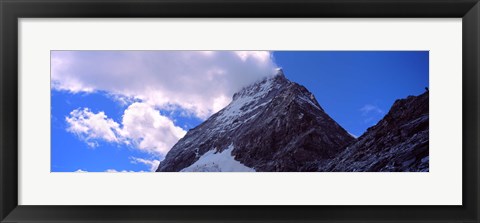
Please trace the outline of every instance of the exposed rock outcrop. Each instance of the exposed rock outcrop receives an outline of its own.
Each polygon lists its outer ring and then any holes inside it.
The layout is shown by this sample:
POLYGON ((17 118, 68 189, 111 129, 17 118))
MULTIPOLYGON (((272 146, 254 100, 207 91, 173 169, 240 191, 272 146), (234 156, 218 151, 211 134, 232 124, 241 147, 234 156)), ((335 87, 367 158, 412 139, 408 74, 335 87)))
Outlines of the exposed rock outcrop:
POLYGON ((327 162, 318 163, 318 171, 326 171, 345 172, 360 171, 377 172, 381 171, 396 172, 410 172, 408 171, 420 172, 429 171, 429 94, 428 91, 418 96, 410 96, 405 99, 397 100, 395 102, 386 116, 374 126, 369 128, 366 132, 353 143, 347 146, 345 150, 337 155, 335 158, 327 162))

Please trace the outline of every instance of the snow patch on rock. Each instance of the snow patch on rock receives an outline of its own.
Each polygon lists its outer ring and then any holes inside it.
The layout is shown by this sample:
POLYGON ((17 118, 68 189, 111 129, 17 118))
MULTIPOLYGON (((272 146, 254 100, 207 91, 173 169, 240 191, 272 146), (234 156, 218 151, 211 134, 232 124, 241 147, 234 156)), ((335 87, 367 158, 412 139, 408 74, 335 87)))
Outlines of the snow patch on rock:
POLYGON ((216 150, 211 150, 204 154, 194 163, 188 167, 184 168, 181 172, 255 172, 255 170, 244 165, 238 161, 234 159, 231 153, 235 147, 231 144, 229 147, 221 152, 217 152, 216 150))

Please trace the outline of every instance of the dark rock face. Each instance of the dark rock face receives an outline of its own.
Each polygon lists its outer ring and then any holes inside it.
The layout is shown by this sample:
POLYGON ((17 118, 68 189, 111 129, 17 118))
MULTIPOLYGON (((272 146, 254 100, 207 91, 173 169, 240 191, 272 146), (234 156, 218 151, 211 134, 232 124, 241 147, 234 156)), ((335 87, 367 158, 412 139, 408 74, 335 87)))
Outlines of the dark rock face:
POLYGON ((233 101, 226 107, 186 134, 169 152, 159 166, 156 172, 173 172, 180 171, 196 162, 201 156, 209 151, 214 150, 221 152, 232 145, 231 155, 242 164, 257 171, 318 171, 311 168, 312 164, 331 159, 337 156, 345 146, 353 142, 354 138, 325 113, 312 94, 304 87, 286 79, 281 71, 277 75, 263 80, 245 88, 233 96, 233 101))
POLYGON ((397 100, 392 107, 386 116, 374 126, 369 128, 364 134, 353 143, 347 146, 345 150, 337 155, 336 158, 326 162, 317 162, 318 171, 350 172, 355 171, 377 172, 382 171, 395 172, 399 171, 404 172, 420 172, 429 171, 429 94, 428 91, 418 96, 410 96, 405 99, 397 100))

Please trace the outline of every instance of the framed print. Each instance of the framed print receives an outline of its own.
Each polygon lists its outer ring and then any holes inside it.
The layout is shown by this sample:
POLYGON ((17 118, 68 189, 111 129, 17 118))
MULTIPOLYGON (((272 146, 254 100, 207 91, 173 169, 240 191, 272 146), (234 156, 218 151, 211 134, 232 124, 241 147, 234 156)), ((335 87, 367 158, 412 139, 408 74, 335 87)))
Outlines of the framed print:
POLYGON ((305 222, 368 221, 391 222, 478 222, 479 162, 478 144, 479 6, 478 1, 311 1, 141 1, 7 1, 0 2, 2 19, 0 144, 1 153, 0 218, 2 222, 183 222, 271 222, 282 221, 305 222))

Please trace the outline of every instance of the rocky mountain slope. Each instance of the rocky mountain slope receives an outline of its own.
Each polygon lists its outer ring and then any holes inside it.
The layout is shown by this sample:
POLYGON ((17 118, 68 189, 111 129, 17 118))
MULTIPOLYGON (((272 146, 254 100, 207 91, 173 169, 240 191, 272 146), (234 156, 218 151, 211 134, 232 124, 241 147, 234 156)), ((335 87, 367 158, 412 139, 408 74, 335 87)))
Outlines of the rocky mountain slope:
POLYGON ((429 95, 428 91, 418 96, 412 96, 395 101, 387 115, 375 125, 371 127, 356 140, 325 113, 313 95, 304 87, 287 79, 280 69, 278 74, 251 85, 236 93, 229 105, 186 134, 169 152, 159 166, 156 172, 197 171, 228 171, 233 172, 264 171, 293 172, 303 171, 316 172, 347 172, 366 171, 370 172, 389 171, 393 172, 420 171, 429 171, 429 95))
POLYGON ((157 172, 188 171, 301 171, 309 170, 313 164, 335 158, 346 146, 355 140, 352 136, 325 113, 313 95, 304 87, 287 79, 280 69, 278 74, 251 85, 243 89, 235 94, 231 103, 226 107, 189 132, 172 148, 158 167, 157 172))
POLYGON ((329 171, 342 172, 361 171, 376 172, 383 171, 396 172, 400 171, 403 172, 414 171, 416 172, 429 171, 429 95, 428 91, 418 96, 410 96, 405 99, 398 100, 395 102, 386 116, 374 126, 370 128, 352 144, 348 145, 344 151, 340 153, 333 159, 327 162, 317 162, 318 171, 329 171))

